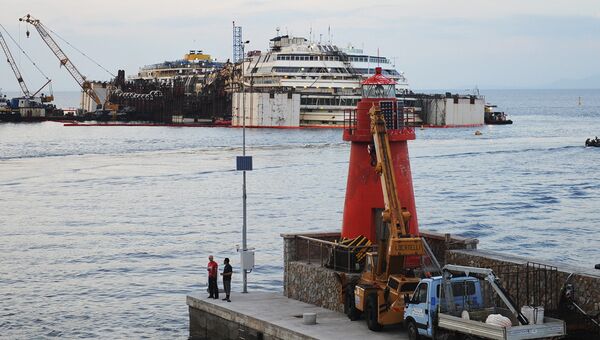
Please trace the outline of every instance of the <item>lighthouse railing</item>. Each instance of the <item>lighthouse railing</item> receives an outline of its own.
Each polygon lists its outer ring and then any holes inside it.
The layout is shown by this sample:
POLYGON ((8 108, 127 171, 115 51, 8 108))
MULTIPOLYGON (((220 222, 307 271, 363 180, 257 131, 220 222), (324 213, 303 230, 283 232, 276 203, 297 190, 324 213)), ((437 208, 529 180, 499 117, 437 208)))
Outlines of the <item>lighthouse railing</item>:
POLYGON ((343 112, 344 115, 343 120, 343 126, 344 130, 348 130, 351 136, 356 128, 357 123, 356 118, 356 109, 345 109, 343 112))

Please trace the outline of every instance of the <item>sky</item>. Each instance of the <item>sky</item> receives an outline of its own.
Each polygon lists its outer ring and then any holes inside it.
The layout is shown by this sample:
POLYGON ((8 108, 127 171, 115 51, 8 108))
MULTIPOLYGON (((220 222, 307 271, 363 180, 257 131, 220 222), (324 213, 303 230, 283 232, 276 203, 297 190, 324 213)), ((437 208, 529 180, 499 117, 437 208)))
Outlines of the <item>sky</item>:
MULTIPOLYGON (((395 62, 397 69, 404 72, 413 89, 453 89, 542 88, 559 86, 564 81, 600 79, 600 0, 455 0, 451 1, 437 0, 379 0, 375 2, 360 0, 294 0, 159 1, 123 0, 84 1, 76 0, 0 0, 0 22, 51 79, 54 91, 77 91, 78 87, 32 26, 30 38, 26 38, 27 25, 17 19, 29 13, 78 49, 84 52, 114 74, 121 68, 129 75, 137 73, 140 66, 182 58, 189 49, 202 50, 222 62, 232 57, 232 20, 243 27, 243 39, 251 41, 246 50, 266 50, 278 26, 281 33, 309 38, 311 27, 315 40, 329 41, 342 47, 352 45, 374 55, 378 52, 395 62)), ((98 67, 61 40, 56 40, 81 72, 91 80, 109 80, 112 76, 98 67)), ((5 35, 29 87, 36 89, 44 83, 43 78, 5 35)), ((0 88, 7 91, 20 89, 8 63, 0 63, 0 88)))

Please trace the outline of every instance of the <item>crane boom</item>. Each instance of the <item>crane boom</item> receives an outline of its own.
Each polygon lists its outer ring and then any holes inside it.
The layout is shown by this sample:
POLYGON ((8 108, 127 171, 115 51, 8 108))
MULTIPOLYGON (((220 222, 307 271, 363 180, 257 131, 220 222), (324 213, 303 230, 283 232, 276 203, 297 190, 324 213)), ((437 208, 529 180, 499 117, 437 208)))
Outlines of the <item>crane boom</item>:
POLYGON ((394 175, 392 155, 384 119, 383 114, 373 106, 370 112, 371 118, 371 126, 376 154, 377 160, 376 170, 381 176, 381 182, 385 207, 384 214, 384 220, 390 224, 390 236, 401 237, 406 236, 408 232, 405 221, 402 217, 402 212, 401 205, 396 188, 397 188, 396 180, 394 175))
POLYGON ((86 76, 83 76, 51 36, 44 26, 39 20, 34 18, 29 14, 24 17, 19 19, 19 21, 23 21, 28 23, 35 27, 41 37, 58 59, 59 59, 61 66, 65 66, 67 70, 83 90, 86 93, 92 98, 97 105, 102 105, 100 98, 91 86, 90 82, 86 80, 86 76))
POLYGON ((0 33, 0 44, 7 58, 7 61, 10 65, 15 75, 23 93, 27 97, 32 97, 21 74, 5 40, 1 32, 0 33))
POLYGON ((423 256, 426 252, 421 238, 412 236, 409 231, 408 222, 411 216, 409 212, 402 208, 397 189, 397 185, 394 172, 392 155, 384 117, 379 107, 374 104, 369 111, 371 122, 371 132, 373 136, 377 162, 375 170, 380 176, 384 200, 385 209, 382 215, 383 221, 387 223, 389 233, 388 237, 379 241, 378 252, 378 274, 384 274, 386 278, 394 271, 404 266, 403 261, 403 257, 414 255, 419 256, 423 256), (395 268, 391 268, 392 264, 396 264, 395 268))

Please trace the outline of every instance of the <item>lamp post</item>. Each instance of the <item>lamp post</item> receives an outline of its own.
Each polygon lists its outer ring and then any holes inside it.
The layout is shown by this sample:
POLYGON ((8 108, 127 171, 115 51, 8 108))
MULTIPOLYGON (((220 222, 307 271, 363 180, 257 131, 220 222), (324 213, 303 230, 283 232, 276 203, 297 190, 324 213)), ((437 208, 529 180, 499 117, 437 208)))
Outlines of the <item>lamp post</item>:
MULTIPOLYGON (((242 70, 241 74, 242 96, 242 121, 243 143, 242 156, 246 158, 246 144, 245 137, 246 139, 245 129, 246 125, 245 104, 245 84, 244 80, 245 56, 245 45, 249 43, 249 41, 245 41, 242 45, 242 64, 241 62, 242 70)), ((247 249, 247 205, 246 182, 246 170, 243 170, 243 215, 242 238, 242 249, 244 256, 247 249)), ((247 272, 246 268, 243 268, 243 293, 247 293, 247 272)))

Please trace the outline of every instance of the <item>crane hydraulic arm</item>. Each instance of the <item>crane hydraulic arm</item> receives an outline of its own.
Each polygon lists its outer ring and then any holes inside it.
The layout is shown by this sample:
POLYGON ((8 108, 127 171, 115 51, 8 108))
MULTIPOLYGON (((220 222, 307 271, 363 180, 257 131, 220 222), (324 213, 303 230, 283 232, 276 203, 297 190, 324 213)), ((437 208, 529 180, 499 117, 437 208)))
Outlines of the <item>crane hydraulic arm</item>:
POLYGON ((393 160, 384 117, 378 105, 374 104, 369 111, 371 126, 377 161, 375 169, 380 176, 384 200, 385 208, 382 214, 383 221, 387 223, 389 235, 379 241, 378 252, 377 275, 385 274, 385 278, 404 267, 404 256, 425 256, 424 244, 421 238, 412 236, 409 231, 408 224, 411 215, 408 211, 402 208, 400 200, 398 196, 396 180, 394 175, 393 160))
POLYGON ((15 75, 23 93, 25 97, 31 97, 30 93, 13 57, 5 40, 1 32, 0 33, 0 44, 7 58, 7 61, 10 65, 15 75))
POLYGON ((83 76, 51 36, 48 31, 40 21, 28 14, 24 17, 19 19, 19 21, 23 21, 30 24, 36 28, 41 37, 55 55, 59 59, 61 66, 64 66, 70 74, 76 81, 83 90, 85 92, 91 97, 98 106, 102 105, 100 98, 91 86, 90 82, 87 81, 85 76, 83 76))

